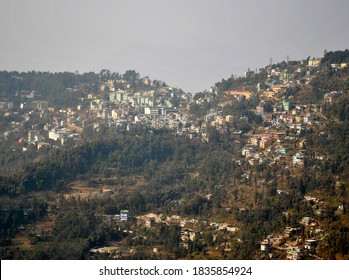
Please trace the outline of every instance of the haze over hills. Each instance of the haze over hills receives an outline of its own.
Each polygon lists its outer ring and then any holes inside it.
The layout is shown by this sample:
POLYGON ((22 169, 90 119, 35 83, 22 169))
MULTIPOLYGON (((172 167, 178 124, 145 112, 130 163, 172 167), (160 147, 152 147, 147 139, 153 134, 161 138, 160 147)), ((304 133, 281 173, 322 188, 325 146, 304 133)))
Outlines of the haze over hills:
POLYGON ((182 0, 172 1, 152 0, 148 1, 136 0, 131 1, 109 0, 100 1, 94 0, 36 0, 28 2, 3 0, 0 4, 0 32, 2 39, 0 58, 2 70, 15 71, 29 71, 72 72, 76 70, 82 73, 91 71, 98 72, 103 68, 122 73, 129 69, 134 69, 143 74, 194 93, 208 88, 223 77, 228 77, 232 74, 239 76, 249 67, 254 70, 268 65, 271 57, 275 63, 284 60, 300 60, 310 56, 321 57, 325 49, 330 50, 345 49, 349 45, 347 28, 349 21, 347 14, 349 4, 347 0, 320 1, 316 0, 301 1, 255 0, 244 1, 208 0, 182 0))
POLYGON ((349 51, 327 51, 322 58, 309 57, 299 61, 284 61, 269 65, 256 71, 248 70, 243 77, 232 76, 219 81, 208 90, 194 95, 160 81, 141 76, 133 69, 121 74, 102 69, 101 73, 0 72, 0 167, 0 254, 2 259, 299 259, 349 259, 349 189, 348 185, 349 79, 348 67, 349 51))

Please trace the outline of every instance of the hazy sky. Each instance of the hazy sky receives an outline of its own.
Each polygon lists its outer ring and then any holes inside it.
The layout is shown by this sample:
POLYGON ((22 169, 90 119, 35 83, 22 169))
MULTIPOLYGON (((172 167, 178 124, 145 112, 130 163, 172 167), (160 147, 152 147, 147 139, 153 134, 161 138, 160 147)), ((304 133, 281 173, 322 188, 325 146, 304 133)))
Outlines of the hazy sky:
POLYGON ((349 0, 343 0, 223 0, 56 0, 0 0, 0 70, 76 71, 85 72, 108 69, 114 72, 124 73, 127 69, 134 69, 143 76, 165 81, 169 84, 194 93, 208 88, 223 78, 229 78, 231 74, 240 75, 248 68, 254 69, 266 66, 272 57, 274 63, 286 60, 287 56, 292 60, 302 59, 310 56, 321 57, 325 49, 330 51, 349 49, 349 0))

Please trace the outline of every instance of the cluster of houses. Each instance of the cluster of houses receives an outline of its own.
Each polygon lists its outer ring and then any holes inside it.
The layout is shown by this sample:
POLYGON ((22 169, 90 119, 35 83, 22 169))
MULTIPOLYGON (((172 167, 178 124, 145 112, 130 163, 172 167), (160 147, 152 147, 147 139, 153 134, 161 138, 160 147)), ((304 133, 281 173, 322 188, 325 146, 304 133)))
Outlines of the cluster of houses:
MULTIPOLYGON (((39 149, 46 146, 71 144, 75 145, 79 143, 82 131, 87 127, 92 127, 97 131, 102 124, 111 127, 120 127, 129 130, 135 127, 143 127, 151 129, 167 128, 176 130, 178 135, 209 141, 208 128, 213 127, 221 134, 229 130, 233 140, 239 140, 242 136, 242 132, 234 128, 234 124, 238 122, 249 123, 249 118, 244 115, 238 116, 224 115, 219 108, 211 108, 202 119, 197 119, 190 113, 190 108, 194 103, 198 105, 213 101, 218 96, 216 86, 196 96, 168 86, 164 83, 150 80, 147 76, 139 81, 148 87, 143 90, 136 90, 125 80, 121 78, 107 80, 101 83, 98 92, 86 92, 85 96, 77 106, 58 110, 33 91, 24 91, 19 93, 20 104, 5 100, 0 100, 0 110, 4 116, 17 115, 22 116, 23 122, 13 122, 7 131, 3 131, 3 137, 8 138, 13 132, 17 137, 24 150, 33 145, 39 149), (47 123, 42 128, 32 124, 28 130, 24 129, 26 121, 30 123, 34 120, 47 123)), ((225 92, 227 99, 219 106, 221 107, 234 100, 251 99, 257 91, 260 101, 253 112, 264 120, 265 130, 252 135, 243 153, 254 154, 254 158, 248 159, 252 165, 260 163, 265 158, 258 151, 263 150, 264 154, 269 149, 284 153, 288 148, 281 144, 285 140, 290 144, 297 142, 302 132, 312 125, 322 125, 321 105, 303 105, 298 103, 290 97, 285 99, 284 93, 296 85, 309 82, 317 71, 321 60, 313 58, 303 62, 296 67, 292 66, 282 67, 270 66, 265 69, 268 73, 267 78, 263 83, 259 83, 254 92, 245 90, 229 90, 225 92), (275 133, 283 133, 287 130, 291 131, 285 138, 282 134, 276 139, 275 133), (270 135, 270 130, 274 130, 274 135, 270 135)), ((324 102, 331 103, 341 96, 341 92, 329 92, 324 95, 324 102)), ((302 164, 304 154, 295 149, 291 149, 295 164, 302 164)), ((343 64, 335 66, 339 69, 347 66, 343 64)), ((75 88, 65 90, 74 92, 75 88)))
MULTIPOLYGON (((125 234, 132 234, 136 236, 139 229, 143 228, 148 229, 154 228, 160 224, 180 226, 180 246, 185 249, 188 249, 191 243, 202 236, 205 231, 210 231, 213 235, 213 239, 215 239, 218 233, 221 232, 229 234, 239 232, 239 228, 229 223, 222 223, 203 221, 194 218, 190 219, 175 215, 168 216, 163 214, 148 213, 148 214, 137 216, 131 216, 127 210, 121 210, 119 215, 98 215, 102 220, 105 223, 109 225, 119 225, 119 230, 121 223, 129 222, 133 226, 134 230, 130 231, 125 229, 125 234)), ((107 249, 113 250, 115 246, 91 249, 93 253, 101 253, 107 251, 110 253, 107 249)), ((142 238, 147 239, 146 231, 142 231, 142 238)), ((153 253, 157 253, 159 249, 157 248, 153 253)))
POLYGON ((202 235, 205 230, 209 230, 216 234, 220 231, 223 231, 229 233, 235 233, 239 231, 239 228, 231 224, 227 223, 221 223, 204 221, 200 221, 197 219, 187 219, 177 215, 167 216, 159 214, 150 213, 142 216, 137 216, 137 224, 141 226, 145 226, 147 228, 151 228, 157 224, 162 223, 169 225, 178 225, 181 229, 181 247, 188 249, 189 243, 194 241, 198 237, 202 235))
MULTIPOLYGON (((188 112, 188 105, 192 99, 192 95, 165 85, 155 90, 135 91, 127 86, 126 90, 116 89, 112 85, 120 81, 109 80, 101 84, 100 90, 106 90, 107 97, 98 93, 87 92, 85 97, 80 98, 80 103, 75 107, 57 109, 51 104, 33 91, 22 91, 16 94, 21 102, 19 104, 5 100, 0 100, 0 112, 5 119, 16 115, 20 121, 12 120, 8 127, 0 136, 6 138, 17 137, 18 142, 25 152, 29 146, 34 146, 39 149, 45 146, 59 146, 68 143, 76 145, 80 142, 82 131, 88 126, 97 131, 102 125, 109 127, 119 127, 130 130, 134 127, 183 129, 184 133, 189 132, 190 124, 196 120, 188 112)), ((148 79, 144 79, 145 82, 152 84, 148 79)))
MULTIPOLYGON (((319 243, 323 240, 326 235, 326 233, 321 224, 316 217, 321 217, 324 213, 325 202, 324 202, 313 196, 308 195, 304 196, 304 201, 308 202, 313 210, 313 216, 305 216, 300 219, 298 227, 287 227, 280 233, 273 233, 260 242, 260 253, 262 257, 273 259, 277 256, 282 256, 280 257, 289 260, 308 259, 320 259, 317 253, 319 243)), ((339 205, 338 210, 339 212, 344 210, 343 205, 339 205)), ((288 211, 283 213, 287 220, 289 216, 288 211)), ((280 194, 285 192, 280 190, 280 194)))
MULTIPOLYGON (((260 242, 260 251, 262 255, 272 259, 277 255, 281 255, 283 259, 284 258, 290 260, 295 260, 307 258, 316 259, 320 259, 316 254, 316 249, 320 239, 320 233, 314 238, 303 238, 301 235, 302 229, 299 227, 286 227, 282 233, 278 234, 272 234, 268 236, 264 240, 260 242)), ((318 226, 317 222, 312 220, 313 225, 304 224, 302 223, 304 219, 303 217, 301 224, 305 226, 305 230, 313 229, 318 226)), ((321 233, 321 237, 323 237, 323 232, 320 228, 319 231, 321 233)))

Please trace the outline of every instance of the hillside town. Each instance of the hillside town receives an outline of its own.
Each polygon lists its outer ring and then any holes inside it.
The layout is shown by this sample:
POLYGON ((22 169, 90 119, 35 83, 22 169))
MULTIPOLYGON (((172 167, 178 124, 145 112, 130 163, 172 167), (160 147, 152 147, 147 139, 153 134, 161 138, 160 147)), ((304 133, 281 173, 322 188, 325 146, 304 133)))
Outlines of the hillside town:
MULTIPOLYGON (((324 128, 329 120, 324 111, 347 93, 340 90, 324 90, 319 102, 311 102, 306 97, 312 82, 321 72, 321 58, 310 58, 295 62, 284 62, 268 66, 255 71, 248 70, 242 78, 238 79, 238 84, 225 87, 229 80, 219 83, 207 90, 196 94, 188 93, 159 81, 154 81, 147 77, 141 78, 138 73, 131 78, 127 75, 118 75, 114 78, 106 71, 99 73, 97 83, 77 83, 71 88, 64 88, 65 95, 78 96, 76 106, 65 106, 52 103, 36 90, 21 90, 10 96, 0 92, 1 132, 0 137, 3 143, 7 143, 13 152, 23 156, 66 147, 77 147, 101 131, 112 129, 125 133, 137 130, 149 131, 163 129, 170 130, 174 137, 185 138, 210 143, 216 135, 225 135, 230 143, 234 143, 241 146, 241 158, 233 159, 243 172, 236 184, 242 187, 251 186, 261 189, 262 194, 272 180, 259 174, 262 166, 272 166, 284 171, 274 176, 277 183, 276 196, 281 198, 289 192, 286 181, 302 171, 307 160, 322 162, 329 156, 325 151, 315 150, 310 154, 307 148, 307 133, 311 131, 316 133, 321 137, 324 128), (250 104, 242 109, 236 105, 250 104)), ((135 244, 147 244, 147 232, 161 228, 162 224, 180 226, 180 247, 184 250, 189 250, 210 232, 213 244, 209 249, 223 254, 232 251, 232 239, 237 244, 241 243, 241 222, 230 218, 232 204, 227 203, 222 206, 227 214, 228 219, 208 217, 208 219, 159 213, 147 213, 143 215, 134 215, 125 209, 118 215, 95 214, 105 224, 116 228, 128 237, 127 242, 89 249, 92 255, 105 254, 112 258, 126 258, 136 253, 135 244)), ((328 234, 319 219, 325 212, 330 203, 315 193, 304 194, 304 202, 316 215, 299 217, 295 227, 286 226, 281 232, 271 232, 257 245, 261 248, 254 257, 260 259, 321 259, 317 253, 317 245, 328 234)), ((339 75, 348 74, 348 62, 328 64, 328 70, 339 75)), ((86 193, 90 200, 92 194, 108 197, 113 195, 113 191, 105 189, 86 193)), ((340 216, 347 211, 345 204, 337 202, 335 214, 340 216)), ((243 203, 236 199, 240 213, 248 210, 248 202, 243 203)), ((161 254, 163 248, 155 245, 151 248, 153 255, 161 254)), ((205 201, 210 201, 213 193, 204 193, 205 201)), ((20 74, 9 77, 18 81, 23 79, 20 74)), ((291 214, 286 210, 282 217, 287 221, 291 214)), ((80 200, 84 194, 81 190, 75 193, 80 200)), ((237 198, 243 196, 243 190, 234 194, 237 198)), ((339 177, 335 184, 339 186, 344 183, 339 177)), ((75 196, 73 190, 68 198, 75 196)), ((258 203, 257 195, 254 202, 258 203)))
MULTIPOLYGON (((192 138, 199 138, 205 141, 209 141, 208 129, 213 128, 222 133, 229 130, 233 139, 238 139, 242 136, 247 137, 248 142, 242 152, 253 165, 254 160, 261 161, 268 154, 278 153, 282 157, 286 155, 292 155, 293 163, 301 164, 303 156, 301 147, 303 142, 300 136, 303 132, 312 127, 321 127, 326 119, 321 112, 323 105, 332 103, 342 95, 341 91, 325 92, 322 102, 318 104, 304 104, 292 96, 286 97, 286 91, 298 87, 306 87, 318 72, 320 60, 315 58, 302 61, 298 67, 285 65, 282 70, 275 65, 259 71, 267 71, 267 79, 250 91, 242 90, 230 90, 219 93, 217 87, 196 95, 170 87, 161 81, 157 89, 142 91, 135 91, 125 79, 101 81, 99 88, 96 92, 86 92, 76 107, 56 108, 34 91, 25 91, 17 92, 15 97, 7 98, 1 97, 0 108, 4 120, 18 119, 22 121, 10 121, 7 128, 2 131, 2 138, 8 139, 13 135, 17 136, 18 147, 24 152, 31 146, 39 149, 45 146, 53 146, 69 144, 78 144, 82 133, 86 127, 90 127, 98 131, 101 126, 116 127, 127 130, 134 128, 160 129, 164 128, 176 130, 177 135, 192 138), (258 128, 247 134, 243 131, 234 129, 234 123, 243 121, 249 124, 249 117, 242 115, 238 117, 223 113, 222 107, 243 99, 249 100, 258 94, 259 102, 252 112, 263 119, 263 128, 258 128), (209 110, 206 115, 200 118, 191 113, 190 109, 193 104, 198 105, 211 102, 216 99, 219 94, 224 94, 224 99, 217 107, 209 110), (300 149, 291 149, 290 146, 296 146, 300 149), (126 89, 115 89, 121 85, 126 89), (40 122, 40 127, 36 122, 40 122)), ((331 68, 336 71, 347 71, 347 63, 331 64, 331 68)), ((152 88, 155 82, 147 78, 139 78, 139 82, 152 88)), ((81 90, 78 85, 74 88, 66 88, 65 91, 72 94, 81 90)), ((245 76, 252 75, 251 72, 245 72, 245 76)), ((20 79, 20 77, 11 77, 11 79, 20 79)))

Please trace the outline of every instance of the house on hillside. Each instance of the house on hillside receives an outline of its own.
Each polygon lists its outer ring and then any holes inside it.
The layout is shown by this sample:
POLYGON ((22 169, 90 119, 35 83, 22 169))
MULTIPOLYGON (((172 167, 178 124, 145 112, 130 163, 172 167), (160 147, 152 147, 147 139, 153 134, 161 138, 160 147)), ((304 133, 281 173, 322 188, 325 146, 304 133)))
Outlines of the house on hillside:
POLYGON ((308 67, 318 67, 320 64, 321 60, 317 58, 312 58, 314 59, 309 59, 308 62, 308 67))
POLYGON ((309 217, 303 217, 300 223, 301 224, 306 226, 310 226, 310 225, 312 221, 313 220, 309 217))
POLYGON ((261 242, 260 243, 260 249, 262 253, 267 254, 272 250, 272 245, 269 239, 266 239, 261 242))
POLYGON ((316 248, 318 243, 318 241, 314 239, 307 239, 306 241, 305 239, 304 249, 309 251, 311 253, 315 253, 316 248))
POLYGON ((252 92, 246 91, 239 91, 235 90, 231 90, 229 91, 225 91, 225 94, 231 96, 233 96, 239 99, 242 99, 240 98, 245 97, 246 99, 250 99, 250 97, 252 94, 252 92))

